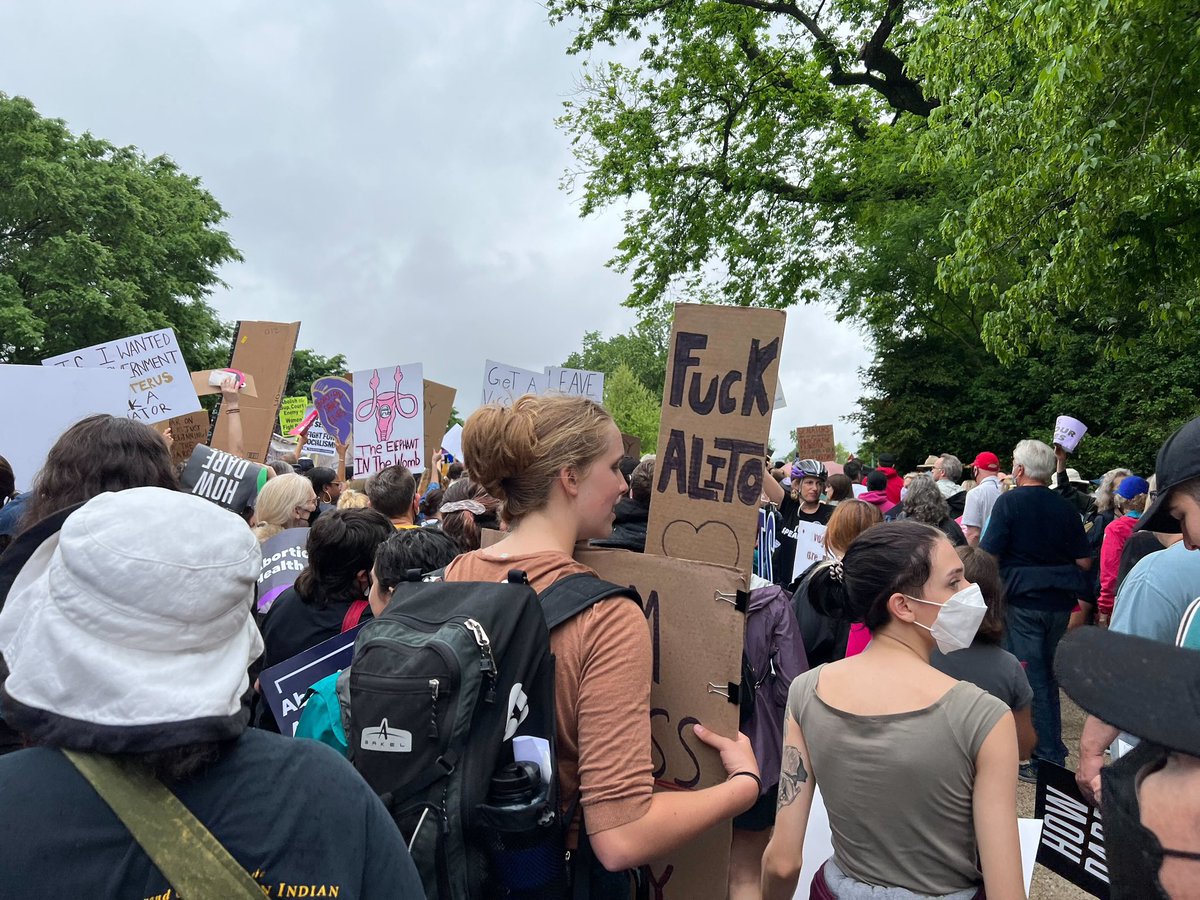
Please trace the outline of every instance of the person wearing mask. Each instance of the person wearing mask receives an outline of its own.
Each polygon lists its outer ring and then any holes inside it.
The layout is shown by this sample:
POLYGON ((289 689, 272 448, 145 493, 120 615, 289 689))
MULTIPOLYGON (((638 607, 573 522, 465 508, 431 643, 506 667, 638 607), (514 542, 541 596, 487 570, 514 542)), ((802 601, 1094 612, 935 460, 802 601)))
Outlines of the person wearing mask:
POLYGON ((941 531, 918 522, 900 521, 868 529, 851 544, 842 560, 819 572, 812 589, 824 605, 866 625, 876 637, 860 655, 817 667, 793 680, 789 695, 776 825, 763 860, 764 900, 791 900, 796 891, 810 809, 816 785, 820 786, 832 832, 834 853, 815 876, 809 896, 819 899, 875 896, 886 889, 888 898, 988 896, 989 900, 1024 899, 1016 815, 1016 733, 1007 705, 978 687, 946 676, 928 664, 934 645, 948 653, 970 646, 986 610, 980 590, 966 580, 961 560, 941 531))
POLYGON ((1200 693, 1200 651, 1097 628, 1078 629, 1065 639, 1057 657, 1058 677, 1068 695, 1096 721, 1111 732, 1126 731, 1140 743, 1110 766, 1076 775, 1085 794, 1098 800, 1103 820, 1105 856, 1111 900, 1180 900, 1195 897, 1200 878, 1200 693))
POLYGON ((260 544, 288 529, 308 527, 311 517, 318 507, 318 500, 311 481, 304 476, 295 473, 277 476, 266 483, 258 494, 251 523, 253 532, 260 544))
POLYGON ((1100 574, 1097 607, 1097 624, 1105 626, 1109 623, 1113 610, 1122 551, 1126 543, 1134 531, 1146 504, 1149 490, 1148 481, 1133 474, 1123 477, 1114 492, 1115 505, 1118 516, 1104 530, 1099 561, 1100 574))
POLYGON ((957 546, 956 551, 963 563, 965 578, 980 588, 988 610, 970 647, 947 654, 936 648, 932 651, 930 661, 935 668, 953 678, 973 683, 1004 702, 1012 712, 1016 728, 1019 757, 1022 762, 1029 759, 1037 740, 1032 721, 1032 688, 1020 662, 1001 646, 1004 634, 1005 606, 1002 583, 996 561, 990 554, 971 546, 957 546))
POLYGON ((365 490, 372 508, 380 512, 388 518, 396 529, 418 527, 417 522, 419 511, 416 479, 409 470, 401 466, 391 466, 371 476, 367 482, 365 490))
MULTIPOLYGON (((748 738, 726 739, 697 724, 695 737, 719 751, 730 779, 703 790, 655 792, 649 711, 651 647, 644 612, 627 597, 617 596, 600 601, 550 632, 550 647, 555 659, 555 693, 558 764, 562 809, 579 809, 592 851, 609 876, 628 890, 627 871, 667 853, 753 805, 760 794, 757 766, 748 738)), ((498 544, 460 556, 445 569, 446 581, 501 581, 512 568, 524 571, 534 589, 541 592, 565 575, 594 572, 571 557, 576 542, 604 538, 611 532, 615 505, 627 489, 619 465, 624 450, 620 431, 602 406, 582 397, 525 395, 509 407, 483 406, 470 416, 461 435, 464 458, 473 478, 492 496, 500 500, 508 532, 498 544)), ((568 847, 574 849, 576 831, 568 835, 568 847)))
MULTIPOLYGON (((791 486, 789 492, 776 499, 781 516, 781 527, 777 538, 779 545, 775 551, 772 564, 776 584, 785 585, 791 581, 794 575, 798 525, 803 522, 826 525, 834 510, 820 501, 828 477, 826 467, 817 460, 803 459, 794 463, 791 469, 791 486)), ((770 487, 764 478, 764 488, 770 487)))
POLYGON ((985 451, 978 454, 972 465, 976 483, 965 498, 961 526, 968 543, 972 546, 978 545, 982 533, 987 524, 996 501, 1002 492, 999 477, 999 458, 993 453, 985 451))
POLYGON ((383 805, 346 761, 319 745, 246 729, 247 667, 263 647, 251 613, 262 554, 241 518, 200 497, 157 487, 133 487, 93 497, 67 518, 55 540, 29 562, 0 617, 0 650, 7 670, 0 701, 5 720, 27 737, 29 748, 0 757, 0 825, 10 837, 0 858, 0 882, 12 897, 260 897, 281 883, 341 897, 423 897, 420 881, 403 842, 383 805), (128 828, 117 815, 132 797, 142 800, 156 813, 127 814, 128 828), (220 852, 201 853, 195 835, 209 834, 220 852))
POLYGON ((1054 652, 1066 629, 1077 600, 1091 589, 1087 573, 1092 563, 1082 523, 1075 508, 1047 486, 1054 474, 1055 458, 1053 450, 1041 441, 1023 440, 1014 449, 1012 474, 1017 487, 1002 494, 996 501, 979 546, 997 559, 1005 585, 1007 599, 1005 647, 1023 663, 1034 693, 1033 718, 1038 740, 1033 762, 1021 768, 1022 781, 1036 782, 1038 759, 1063 766, 1068 752, 1062 741, 1059 690, 1053 674, 1054 652))

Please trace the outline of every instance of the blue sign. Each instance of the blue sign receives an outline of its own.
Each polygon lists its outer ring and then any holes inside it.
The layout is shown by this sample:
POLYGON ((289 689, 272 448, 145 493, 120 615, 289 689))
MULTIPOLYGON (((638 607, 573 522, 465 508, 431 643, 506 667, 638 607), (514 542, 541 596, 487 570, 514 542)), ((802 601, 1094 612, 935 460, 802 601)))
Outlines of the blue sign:
POLYGON ((349 666, 353 658, 354 642, 362 625, 360 624, 262 672, 259 679, 261 693, 275 717, 281 734, 293 736, 299 721, 308 689, 318 681, 349 666))

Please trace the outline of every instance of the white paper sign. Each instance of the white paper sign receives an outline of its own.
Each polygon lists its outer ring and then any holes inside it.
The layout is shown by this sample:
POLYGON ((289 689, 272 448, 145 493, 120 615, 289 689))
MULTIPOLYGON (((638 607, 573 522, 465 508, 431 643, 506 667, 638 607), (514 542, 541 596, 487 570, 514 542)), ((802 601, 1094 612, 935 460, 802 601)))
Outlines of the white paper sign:
POLYGON ((354 397, 354 477, 368 477, 390 466, 399 465, 417 473, 425 469, 423 366, 416 364, 387 366, 355 372, 352 377, 354 397))
POLYGON ((546 372, 548 380, 548 392, 589 398, 598 403, 603 403, 604 373, 559 367, 547 367, 546 372))
POLYGON ((485 405, 496 403, 505 406, 510 406, 520 397, 525 394, 546 394, 549 384, 549 375, 491 360, 486 360, 485 364, 481 404, 485 405))
MULTIPOLYGON (((318 417, 312 424, 308 430, 304 451, 304 455, 319 455, 331 457, 336 457, 337 453, 335 438, 324 428, 318 417)), ((305 418, 314 410, 310 405, 305 412, 305 418)))
POLYGON ((102 368, 89 368, 0 365, 0 422, 4 423, 0 445, 0 453, 11 463, 18 492, 30 490, 50 448, 67 428, 86 416, 103 413, 121 417, 129 411, 129 380, 124 372, 102 368))
POLYGON ((808 522, 800 521, 796 528, 796 549, 794 565, 792 576, 793 581, 805 573, 811 566, 825 558, 824 536, 826 531, 826 526, 815 522, 808 522))
POLYGON ((96 345, 43 360, 42 364, 47 367, 120 369, 125 373, 129 390, 125 415, 129 418, 149 424, 201 410, 201 406, 173 330, 168 328, 96 345))
POLYGON ((1063 415, 1057 417, 1054 435, 1054 443, 1060 445, 1069 453, 1073 453, 1087 430, 1087 425, 1072 417, 1063 415))
POLYGON ((456 424, 451 427, 442 440, 442 449, 453 456, 455 460, 462 461, 462 425, 456 424))

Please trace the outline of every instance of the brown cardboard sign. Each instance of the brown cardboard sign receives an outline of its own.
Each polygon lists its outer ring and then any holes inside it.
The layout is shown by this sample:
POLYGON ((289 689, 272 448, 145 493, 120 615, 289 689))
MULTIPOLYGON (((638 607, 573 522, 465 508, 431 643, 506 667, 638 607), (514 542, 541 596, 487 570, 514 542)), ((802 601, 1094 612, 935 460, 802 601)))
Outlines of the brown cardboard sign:
POLYGON ((835 460, 836 454, 833 424, 795 428, 795 435, 798 459, 812 459, 823 462, 835 460))
POLYGON ((782 311, 719 306, 677 304, 670 347, 645 552, 676 558, 724 563, 748 574, 752 564, 773 402, 777 383, 785 319, 782 311))
MULTIPOLYGON (((241 396, 239 403, 243 434, 244 458, 261 463, 266 461, 300 327, 300 322, 284 323, 253 321, 240 321, 238 325, 229 367, 254 377, 257 397, 241 396)), ((211 447, 231 451, 228 433, 228 411, 220 410, 211 441, 211 447)))
POLYGON ((172 462, 178 464, 189 460, 196 446, 207 443, 210 424, 209 412, 202 410, 170 419, 169 423, 173 442, 171 449, 172 462))
POLYGON ((635 459, 640 459, 642 454, 641 445, 641 440, 637 436, 625 433, 622 433, 623 449, 624 456, 635 459))
MULTIPOLYGON (((193 386, 198 396, 217 394, 221 392, 221 386, 212 384, 213 376, 221 377, 225 370, 205 370, 190 373, 193 386)), ((244 373, 244 382, 240 390, 241 396, 257 397, 257 393, 252 375, 244 373)))
POLYGON ((456 394, 456 389, 423 378, 424 394, 424 418, 426 466, 428 469, 441 446, 443 438, 447 432, 456 394))
MULTIPOLYGON (((723 782, 727 776, 718 754, 697 738, 690 727, 697 722, 730 738, 738 732, 739 718, 735 689, 741 678, 744 614, 735 607, 738 592, 745 588, 745 578, 736 568, 639 554, 621 550, 577 549, 575 559, 595 569, 602 579, 635 587, 642 598, 652 645, 651 701, 652 757, 657 790, 697 790, 723 782)), ((728 821, 645 868, 660 898, 688 898, 714 896, 712 885, 726 885, 728 872, 731 825, 728 821)))

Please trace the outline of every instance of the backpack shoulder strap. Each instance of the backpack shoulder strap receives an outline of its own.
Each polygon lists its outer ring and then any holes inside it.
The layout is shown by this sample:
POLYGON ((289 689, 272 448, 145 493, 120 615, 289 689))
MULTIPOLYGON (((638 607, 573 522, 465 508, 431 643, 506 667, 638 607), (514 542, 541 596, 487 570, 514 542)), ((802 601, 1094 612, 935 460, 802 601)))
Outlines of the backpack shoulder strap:
POLYGON ((615 596, 626 596, 641 606, 643 602, 635 588, 605 581, 589 573, 576 573, 560 579, 539 595, 542 610, 549 631, 600 601, 615 596))
POLYGON ((237 900, 262 900, 264 890, 177 797, 157 779, 146 773, 124 768, 114 760, 102 755, 63 750, 64 754, 115 813, 177 893, 188 898, 222 897, 237 900))

